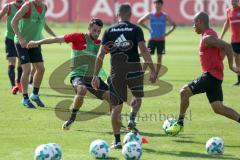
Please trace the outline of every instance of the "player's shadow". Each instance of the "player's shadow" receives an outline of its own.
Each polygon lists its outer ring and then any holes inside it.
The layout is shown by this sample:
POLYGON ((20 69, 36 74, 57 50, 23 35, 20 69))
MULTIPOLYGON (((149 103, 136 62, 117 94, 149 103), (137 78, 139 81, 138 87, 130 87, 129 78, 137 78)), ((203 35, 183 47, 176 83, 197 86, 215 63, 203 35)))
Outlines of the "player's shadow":
MULTIPOLYGON (((180 143, 184 144, 182 143, 189 144, 187 143, 192 144, 198 144, 205 145, 205 143, 193 141, 191 140, 172 140, 175 142, 180 143)), ((224 144, 225 147, 236 148, 240 148, 240 145, 234 145, 236 146, 228 145, 224 144)))
POLYGON ((104 134, 113 135, 112 131, 101 131, 97 130, 99 131, 95 130, 89 130, 77 129, 79 130, 74 130, 76 131, 88 133, 93 133, 104 134))
POLYGON ((194 137, 187 135, 183 135, 171 136, 161 133, 156 133, 144 132, 140 131, 140 135, 150 137, 167 137, 180 138, 185 139, 183 138, 191 139, 194 137))
POLYGON ((195 152, 191 152, 183 151, 177 152, 161 151, 147 148, 143 148, 143 152, 152 153, 154 154, 165 155, 178 157, 185 158, 193 158, 210 159, 214 159, 231 160, 240 160, 239 158, 232 157, 234 156, 232 155, 225 154, 223 155, 217 156, 213 156, 205 154, 195 152))

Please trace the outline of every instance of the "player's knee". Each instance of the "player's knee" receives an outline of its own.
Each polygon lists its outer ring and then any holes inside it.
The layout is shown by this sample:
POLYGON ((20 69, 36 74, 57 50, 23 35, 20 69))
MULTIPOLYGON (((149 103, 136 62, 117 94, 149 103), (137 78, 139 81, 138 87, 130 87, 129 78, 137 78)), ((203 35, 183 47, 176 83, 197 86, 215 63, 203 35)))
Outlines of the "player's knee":
POLYGON ((39 74, 43 75, 45 71, 45 67, 44 66, 40 66, 36 68, 38 74, 39 74))
POLYGON ((140 106, 142 102, 142 98, 139 98, 133 97, 130 103, 130 106, 140 106))
POLYGON ((184 87, 180 90, 180 94, 181 98, 189 98, 191 96, 191 92, 190 92, 188 87, 184 87))
POLYGON ((121 111, 119 107, 115 107, 113 108, 112 109, 112 119, 116 120, 116 121, 120 118, 121 114, 121 111))
POLYGON ((222 114, 223 112, 223 107, 225 107, 221 104, 214 104, 213 108, 212 106, 214 112, 217 114, 222 114))
POLYGON ((87 92, 87 90, 86 86, 79 85, 78 87, 77 85, 77 95, 81 96, 85 96, 87 92))

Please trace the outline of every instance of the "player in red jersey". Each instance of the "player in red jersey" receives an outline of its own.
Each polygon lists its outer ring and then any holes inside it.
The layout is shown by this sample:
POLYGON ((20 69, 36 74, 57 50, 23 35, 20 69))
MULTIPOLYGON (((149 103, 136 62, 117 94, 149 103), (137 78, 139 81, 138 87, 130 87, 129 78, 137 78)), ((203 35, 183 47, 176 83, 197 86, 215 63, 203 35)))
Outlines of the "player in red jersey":
MULTIPOLYGON (((237 67, 240 67, 240 11, 239 0, 231 0, 232 7, 231 7, 227 9, 227 18, 225 23, 223 27, 223 32, 222 30, 221 38, 223 38, 226 32, 229 28, 230 26, 231 38, 231 43, 233 50, 235 54, 234 53, 235 62, 237 67)), ((237 85, 240 86, 240 74, 238 74, 237 82, 233 85, 237 85)))
POLYGON ((206 93, 207 96, 212 108, 216 114, 219 114, 231 119, 240 123, 240 114, 234 110, 228 107, 223 104, 223 97, 222 86, 224 65, 223 63, 224 57, 226 54, 229 63, 229 67, 232 71, 236 73, 240 73, 240 69, 233 66, 233 56, 232 49, 230 45, 224 41, 218 38, 217 34, 214 30, 209 27, 209 16, 205 12, 201 12, 196 14, 194 20, 194 27, 197 34, 201 34, 202 36, 200 43, 199 53, 202 71, 202 75, 200 77, 188 84, 183 87, 180 94, 181 96, 180 113, 178 121, 171 127, 166 131, 168 132, 177 134, 183 129, 184 119, 186 111, 189 106, 189 99, 194 95, 202 93, 206 93))

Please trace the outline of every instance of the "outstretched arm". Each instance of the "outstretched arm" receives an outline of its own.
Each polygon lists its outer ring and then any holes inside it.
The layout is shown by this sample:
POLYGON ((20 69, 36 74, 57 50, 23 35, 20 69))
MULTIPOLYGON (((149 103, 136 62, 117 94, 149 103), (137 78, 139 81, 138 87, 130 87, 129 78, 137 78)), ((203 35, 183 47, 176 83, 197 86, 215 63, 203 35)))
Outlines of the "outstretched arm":
POLYGON ((49 24, 45 23, 45 30, 46 32, 54 37, 56 37, 56 35, 53 31, 48 25, 49 24))
POLYGON ((233 64, 233 53, 231 45, 224 41, 218 38, 211 36, 207 36, 203 38, 203 41, 207 47, 216 47, 220 49, 223 54, 227 56, 229 67, 232 71, 236 73, 240 73, 240 72, 239 68, 234 67, 233 64))
POLYGON ((1 20, 3 16, 7 14, 8 10, 8 5, 6 3, 1 10, 0 13, 0 20, 1 20))
POLYGON ((222 40, 226 32, 229 28, 229 20, 226 20, 223 27, 221 35, 221 38, 222 40))
POLYGON ((148 19, 149 21, 150 13, 147 13, 147 14, 140 18, 137 23, 141 26, 146 29, 150 32, 150 29, 145 23, 148 19))
POLYGON ((37 41, 30 41, 27 46, 27 48, 34 48, 40 45, 45 44, 61 43, 65 42, 64 36, 56 36, 58 37, 53 37, 44 39, 37 41))
POLYGON ((169 30, 165 35, 165 37, 169 35, 174 31, 176 27, 176 23, 172 20, 170 16, 167 16, 167 21, 171 26, 169 30))

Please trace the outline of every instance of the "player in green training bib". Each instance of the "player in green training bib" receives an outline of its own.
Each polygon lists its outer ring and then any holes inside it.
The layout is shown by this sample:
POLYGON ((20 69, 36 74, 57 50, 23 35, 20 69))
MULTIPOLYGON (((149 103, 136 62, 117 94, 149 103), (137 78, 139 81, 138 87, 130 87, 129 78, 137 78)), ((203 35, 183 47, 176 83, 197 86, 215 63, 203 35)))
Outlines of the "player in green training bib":
MULTIPOLYGON (((43 44, 62 43, 72 43, 71 61, 71 65, 70 80, 74 89, 76 94, 73 101, 72 108, 72 113, 68 121, 64 123, 62 128, 65 130, 68 130, 75 120, 78 112, 83 103, 87 90, 100 99, 109 101, 109 95, 108 86, 101 78, 100 81, 101 81, 100 86, 98 90, 93 89, 91 84, 94 66, 94 65, 101 41, 98 38, 101 32, 103 25, 102 20, 93 18, 90 22, 88 28, 89 32, 87 34, 83 33, 76 33, 68 34, 61 36, 45 39, 37 41, 32 41, 28 44, 28 48, 33 48, 43 44)), ((99 76, 106 78, 105 72, 101 72, 99 76)))
POLYGON ((5 42, 5 47, 6 57, 8 61, 8 74, 11 84, 12 94, 17 94, 18 90, 20 92, 22 92, 22 87, 20 82, 21 80, 22 70, 21 65, 19 60, 18 63, 17 71, 18 71, 16 82, 15 81, 15 71, 16 61, 18 57, 17 52, 15 48, 14 42, 14 38, 15 34, 11 26, 11 22, 13 18, 17 12, 21 7, 24 1, 25 0, 15 0, 11 2, 6 4, 5 4, 0 12, 0 19, 2 19, 2 17, 6 15, 6 23, 5 42))
POLYGON ((47 9, 47 5, 43 4, 43 0, 30 0, 24 4, 14 17, 11 23, 13 29, 16 35, 15 34, 14 40, 16 47, 22 66, 23 72, 22 76, 23 96, 22 104, 29 108, 35 108, 30 99, 35 102, 38 106, 43 107, 46 105, 42 102, 39 97, 39 91, 45 70, 43 62, 43 59, 40 46, 35 48, 27 49, 27 43, 32 40, 41 40, 43 37, 42 32, 44 28, 50 35, 55 36, 53 32, 49 27, 45 21, 45 16, 47 9), (36 71, 33 79, 33 91, 29 100, 28 93, 29 77, 31 70, 31 62, 36 71))

